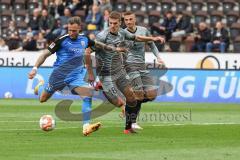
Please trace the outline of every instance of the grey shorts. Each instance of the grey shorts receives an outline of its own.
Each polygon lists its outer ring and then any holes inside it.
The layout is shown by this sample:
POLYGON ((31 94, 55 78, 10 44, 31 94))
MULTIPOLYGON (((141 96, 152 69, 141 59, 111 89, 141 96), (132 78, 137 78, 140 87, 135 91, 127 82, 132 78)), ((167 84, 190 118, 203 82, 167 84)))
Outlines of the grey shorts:
POLYGON ((109 101, 112 102, 114 100, 120 99, 124 101, 126 101, 126 99, 124 95, 124 89, 131 86, 129 81, 127 77, 129 77, 128 76, 125 70, 122 70, 117 74, 109 76, 99 76, 99 80, 101 81, 103 89, 104 94, 109 101))
POLYGON ((149 71, 145 70, 137 70, 135 71, 129 72, 128 74, 130 83, 133 89, 133 90, 137 91, 142 90, 146 91, 151 90, 157 89, 156 85, 155 84, 154 80, 150 75, 149 71))

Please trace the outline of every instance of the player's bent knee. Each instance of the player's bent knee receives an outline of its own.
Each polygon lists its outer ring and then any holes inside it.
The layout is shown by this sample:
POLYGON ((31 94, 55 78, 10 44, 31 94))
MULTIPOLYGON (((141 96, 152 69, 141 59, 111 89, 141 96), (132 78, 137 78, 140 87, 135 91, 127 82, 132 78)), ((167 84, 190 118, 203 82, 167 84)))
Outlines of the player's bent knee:
POLYGON ((145 95, 146 95, 145 99, 146 98, 150 100, 154 100, 157 96, 157 90, 149 90, 151 91, 147 91, 145 95))
POLYGON ((119 107, 123 106, 124 104, 125 106, 125 101, 121 98, 115 98, 111 100, 111 103, 116 106, 119 107))
POLYGON ((136 96, 133 90, 130 86, 128 86, 125 88, 123 93, 126 98, 126 103, 131 106, 136 106, 137 103, 136 96))
POLYGON ((144 91, 140 90, 142 91, 134 91, 136 100, 141 101, 144 99, 144 91))
POLYGON ((126 97, 126 103, 131 106, 136 106, 137 102, 137 100, 133 94, 132 96, 126 97))
POLYGON ((125 104, 125 102, 123 101, 118 101, 116 105, 118 107, 124 106, 125 104))
POLYGON ((110 103, 118 107, 120 107, 124 105, 125 105, 125 101, 120 97, 115 96, 111 96, 113 95, 108 92, 103 92, 103 93, 110 103))
POLYGON ((137 100, 136 96, 134 92, 131 92, 127 94, 126 97, 126 103, 131 106, 136 106, 137 102, 137 100))

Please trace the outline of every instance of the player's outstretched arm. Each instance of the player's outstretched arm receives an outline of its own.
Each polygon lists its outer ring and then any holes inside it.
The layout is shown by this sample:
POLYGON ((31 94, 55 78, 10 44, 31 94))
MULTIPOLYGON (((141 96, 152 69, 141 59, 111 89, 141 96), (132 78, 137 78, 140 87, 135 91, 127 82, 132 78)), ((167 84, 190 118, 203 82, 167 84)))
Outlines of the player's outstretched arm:
POLYGON ((160 36, 156 37, 148 36, 144 36, 136 35, 135 40, 138 41, 144 42, 155 41, 160 41, 160 43, 165 43, 165 38, 164 38, 160 36))
POLYGON ((153 53, 157 58, 157 62, 162 65, 165 65, 163 60, 161 58, 160 53, 157 47, 154 42, 152 42, 148 43, 148 44, 151 49, 151 50, 153 53))
POLYGON ((53 55, 48 51, 50 50, 44 50, 43 52, 38 58, 34 66, 30 72, 29 71, 28 77, 29 79, 33 79, 35 76, 37 72, 37 69, 44 63, 48 56, 49 57, 51 55, 53 55))
POLYGON ((127 52, 127 49, 126 48, 118 47, 113 47, 115 46, 105 44, 101 42, 95 40, 95 47, 101 49, 108 51, 124 52, 127 52))

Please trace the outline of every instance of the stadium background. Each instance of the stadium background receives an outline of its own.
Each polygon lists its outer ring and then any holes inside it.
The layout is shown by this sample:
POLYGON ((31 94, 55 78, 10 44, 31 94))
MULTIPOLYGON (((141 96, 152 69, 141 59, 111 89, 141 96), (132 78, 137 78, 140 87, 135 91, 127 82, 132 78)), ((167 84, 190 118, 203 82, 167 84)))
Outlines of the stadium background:
MULTIPOLYGON (((175 18, 179 12, 191 18, 191 25, 195 28, 192 32, 182 37, 173 37, 167 41, 166 46, 158 46, 162 53, 162 56, 169 70, 163 79, 171 83, 175 83, 172 93, 160 97, 156 100, 163 101, 222 102, 239 102, 239 91, 240 85, 238 69, 240 65, 238 61, 240 28, 239 25, 240 2, 233 0, 223 0, 219 1, 213 0, 193 0, 189 1, 181 0, 149 0, 141 1, 137 0, 99 1, 82 1, 76 0, 70 1, 52 0, 28 0, 0 0, 1 16, 1 44, 2 44, 0 57, 1 75, 1 86, 0 94, 2 99, 7 91, 12 92, 14 98, 34 98, 33 93, 33 88, 37 80, 31 81, 25 77, 41 51, 36 51, 43 49, 58 36, 66 31, 65 25, 69 16, 74 15, 81 16, 83 23, 82 27, 84 33, 94 39, 98 32, 106 27, 107 17, 106 11, 114 10, 122 12, 131 10, 137 15, 137 24, 148 27, 150 31, 153 26, 161 26, 164 20, 164 16, 167 11, 172 11, 175 18), (205 22, 212 31, 217 21, 221 21, 229 33, 230 44, 225 53, 219 53, 219 50, 212 50, 216 53, 192 52, 188 49, 194 44, 194 35, 200 22, 205 22), (95 21, 91 20, 96 11, 95 21), (71 13, 65 13, 66 7, 71 13), (190 93, 187 97, 181 96, 185 94, 190 93), (208 96, 203 94, 208 91, 208 96), (35 13, 38 18, 34 19, 35 13), (44 10, 48 13, 45 15, 44 10), (200 86, 204 86, 202 90, 200 86)), ((39 72, 38 77, 46 79, 50 71, 49 66, 50 68, 55 58, 53 55, 43 66, 49 68, 39 72)), ((146 52, 146 62, 150 63, 154 63, 154 57, 150 52, 146 52)), ((63 97, 55 96, 61 98, 63 97)))
MULTIPOLYGON (((168 45, 164 47, 160 45, 158 45, 159 50, 163 50, 178 52, 187 52, 191 51, 191 46, 194 42, 194 36, 197 32, 198 24, 203 21, 212 32, 217 21, 221 21, 228 32, 230 42, 226 52, 239 53, 240 27, 239 23, 240 3, 238 0, 174 0, 112 0, 113 1, 105 0, 98 1, 90 0, 89 1, 83 0, 1 0, 0 3, 1 27, 0 29, 1 37, 8 46, 9 50, 16 50, 14 49, 33 51, 43 49, 50 42, 60 35, 66 32, 66 24, 69 16, 80 16, 83 22, 82 27, 84 33, 87 34, 94 39, 95 35, 101 30, 107 27, 107 22, 109 11, 113 10, 121 12, 132 10, 136 15, 138 24, 147 27, 155 35, 158 28, 164 21, 166 11, 172 11, 175 18, 177 21, 179 13, 183 14, 188 19, 192 29, 188 31, 186 35, 182 37, 173 37, 168 40, 168 45)), ((218 50, 214 50, 214 52, 218 52, 218 50)), ((176 30, 180 30, 178 27, 176 30)))

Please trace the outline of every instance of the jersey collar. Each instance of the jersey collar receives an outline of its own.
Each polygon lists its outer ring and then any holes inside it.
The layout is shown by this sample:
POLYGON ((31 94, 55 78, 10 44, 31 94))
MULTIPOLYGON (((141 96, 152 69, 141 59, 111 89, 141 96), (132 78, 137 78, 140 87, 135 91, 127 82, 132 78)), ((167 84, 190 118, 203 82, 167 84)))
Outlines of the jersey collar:
POLYGON ((133 31, 133 32, 128 29, 127 30, 131 33, 136 33, 137 29, 137 25, 135 31, 133 31))

